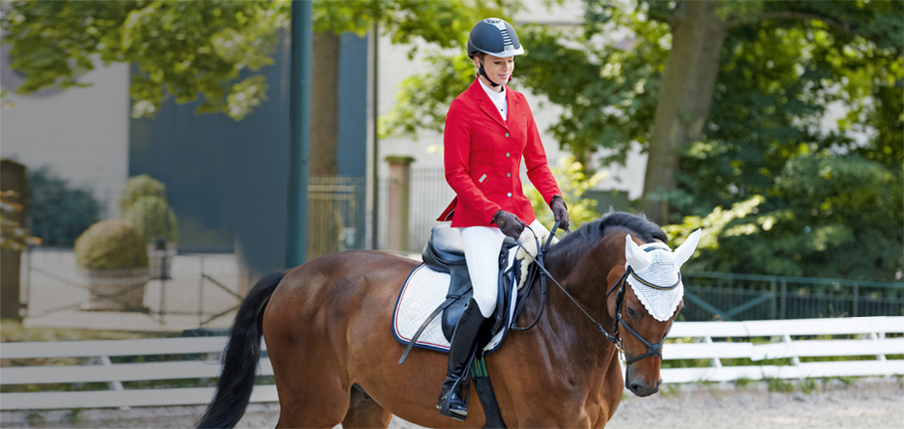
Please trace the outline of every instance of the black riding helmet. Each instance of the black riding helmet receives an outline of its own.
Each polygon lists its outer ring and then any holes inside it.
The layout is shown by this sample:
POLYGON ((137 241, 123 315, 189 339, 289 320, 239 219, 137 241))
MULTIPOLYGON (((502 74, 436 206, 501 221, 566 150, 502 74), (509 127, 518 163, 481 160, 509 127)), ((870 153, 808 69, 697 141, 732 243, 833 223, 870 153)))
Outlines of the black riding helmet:
MULTIPOLYGON (((521 55, 525 52, 520 44, 518 37, 513 27, 507 22, 501 19, 495 18, 487 18, 477 23, 472 29, 469 35, 467 46, 468 56, 472 59, 480 53, 483 53, 499 57, 507 57, 521 55)), ((481 62, 479 69, 479 73, 487 79, 493 87, 500 85, 488 77, 481 62)))

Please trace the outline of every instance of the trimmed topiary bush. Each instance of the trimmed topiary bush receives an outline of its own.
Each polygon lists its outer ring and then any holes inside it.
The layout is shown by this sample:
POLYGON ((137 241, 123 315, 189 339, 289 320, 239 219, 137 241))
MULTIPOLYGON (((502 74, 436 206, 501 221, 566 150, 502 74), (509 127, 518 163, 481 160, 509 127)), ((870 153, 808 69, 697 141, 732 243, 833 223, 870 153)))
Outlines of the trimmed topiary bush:
POLYGON ((153 196, 146 196, 138 199, 123 213, 123 220, 134 227, 144 238, 145 242, 149 243, 153 242, 156 238, 163 238, 168 242, 177 242, 179 237, 177 219, 173 211, 164 199, 153 196))
POLYGON ((148 258, 146 244, 143 236, 132 226, 120 220, 105 220, 96 223, 87 229, 76 241, 74 249, 78 266, 88 270, 106 270, 148 267, 148 258))
POLYGON ((131 205, 141 198, 149 196, 156 197, 166 200, 166 189, 163 183, 145 174, 129 178, 120 198, 120 208, 124 214, 131 205))

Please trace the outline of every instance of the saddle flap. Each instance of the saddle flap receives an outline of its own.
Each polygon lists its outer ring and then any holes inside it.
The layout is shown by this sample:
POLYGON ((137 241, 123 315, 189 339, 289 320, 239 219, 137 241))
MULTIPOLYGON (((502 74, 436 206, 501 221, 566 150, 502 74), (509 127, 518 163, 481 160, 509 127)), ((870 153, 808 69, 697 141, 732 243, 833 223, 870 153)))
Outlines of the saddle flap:
POLYGON ((422 254, 423 261, 431 268, 441 272, 450 273, 450 265, 465 265, 465 259, 462 239, 459 231, 447 225, 438 225, 432 229, 430 238, 422 254))

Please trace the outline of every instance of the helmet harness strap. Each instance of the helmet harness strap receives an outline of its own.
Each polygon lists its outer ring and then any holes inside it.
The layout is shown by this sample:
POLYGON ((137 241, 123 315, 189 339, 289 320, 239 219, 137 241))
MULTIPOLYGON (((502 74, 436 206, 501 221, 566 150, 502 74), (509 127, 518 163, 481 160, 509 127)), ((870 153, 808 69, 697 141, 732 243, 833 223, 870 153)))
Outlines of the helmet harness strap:
MULTIPOLYGON (((478 57, 479 67, 478 73, 485 78, 489 82, 491 87, 494 88, 499 86, 501 85, 497 83, 490 78, 486 73, 483 64, 483 60, 479 58, 478 57)), ((508 80, 509 82, 512 80, 512 76, 510 75, 508 80)))

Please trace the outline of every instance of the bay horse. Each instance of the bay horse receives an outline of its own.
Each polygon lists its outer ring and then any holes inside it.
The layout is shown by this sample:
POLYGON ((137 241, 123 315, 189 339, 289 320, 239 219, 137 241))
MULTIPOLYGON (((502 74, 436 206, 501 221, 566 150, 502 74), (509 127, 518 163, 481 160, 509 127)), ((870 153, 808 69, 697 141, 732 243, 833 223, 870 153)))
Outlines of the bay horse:
MULTIPOLYGON (((280 404, 278 428, 331 428, 340 423, 345 427, 386 429, 393 415, 426 427, 481 427, 486 419, 480 402, 471 400, 467 421, 463 422, 440 415, 435 406, 447 365, 447 354, 416 349, 402 367, 397 362, 406 348, 395 340, 390 329, 395 303, 406 277, 420 263, 397 255, 376 251, 350 251, 319 257, 290 270, 263 278, 248 294, 239 308, 223 358, 223 369, 214 399, 198 422, 198 427, 233 427, 242 416, 251 396, 263 336, 272 365, 280 404)), ((637 215, 615 212, 583 225, 550 248, 545 259, 550 276, 563 287, 550 286, 545 310, 541 312, 539 290, 536 286, 517 324, 523 326, 541 315, 533 330, 510 332, 502 346, 485 359, 503 419, 509 427, 603 428, 615 413, 625 387, 640 397, 656 393, 660 384, 660 348, 680 307, 665 322, 652 318, 631 287, 625 287, 627 251, 641 243, 666 243, 667 237, 658 226, 637 215), (618 346, 622 347, 628 363, 623 382, 618 346), (617 318, 627 335, 620 339, 606 338, 618 332, 617 318)), ((469 396, 477 397, 472 383, 469 396)), ((692 254, 684 249, 683 261, 692 254)))

